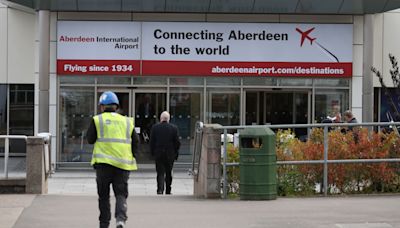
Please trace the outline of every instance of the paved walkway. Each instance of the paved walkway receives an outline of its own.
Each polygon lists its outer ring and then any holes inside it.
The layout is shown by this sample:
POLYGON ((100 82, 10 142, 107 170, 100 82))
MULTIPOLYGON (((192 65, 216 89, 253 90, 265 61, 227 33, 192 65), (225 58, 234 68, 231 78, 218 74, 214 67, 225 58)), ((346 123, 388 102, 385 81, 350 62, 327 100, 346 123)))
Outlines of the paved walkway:
MULTIPOLYGON (((92 169, 84 172, 71 171, 67 172, 63 171, 54 173, 49 180, 49 194, 54 195, 54 194, 71 195, 97 195, 95 176, 95 173, 92 169)), ((146 170, 144 171, 139 171, 131 172, 129 183, 129 194, 132 196, 156 195, 156 171, 146 170)), ((172 187, 172 193, 175 195, 193 195, 193 178, 186 173, 187 172, 175 172, 172 187)))
MULTIPOLYGON (((388 196, 372 196, 293 198, 280 198, 270 201, 211 200, 197 199, 192 196, 193 180, 185 173, 175 173, 173 195, 155 195, 155 173, 149 172, 138 172, 132 174, 130 182, 131 193, 128 199, 128 219, 127 227, 152 228, 160 227, 171 228, 285 228, 385 228, 400 227, 400 195, 388 196)), ((98 213, 94 177, 94 172, 58 172, 49 180, 49 195, 0 195, 0 228, 41 228, 54 227, 61 228, 98 227, 97 222, 98 213)), ((116 224, 113 219, 112 225, 116 224)))
MULTIPOLYGON (((207 200, 196 199, 189 196, 131 196, 128 200, 128 219, 127 227, 154 228, 161 227, 172 228, 293 228, 385 228, 400 227, 399 210, 400 212, 400 196, 391 196, 316 198, 281 198, 271 201, 207 200)), ((0 228, 46 228, 97 227, 97 196, 65 195, 0 195, 0 228)), ((113 219, 112 224, 116 224, 113 219)))

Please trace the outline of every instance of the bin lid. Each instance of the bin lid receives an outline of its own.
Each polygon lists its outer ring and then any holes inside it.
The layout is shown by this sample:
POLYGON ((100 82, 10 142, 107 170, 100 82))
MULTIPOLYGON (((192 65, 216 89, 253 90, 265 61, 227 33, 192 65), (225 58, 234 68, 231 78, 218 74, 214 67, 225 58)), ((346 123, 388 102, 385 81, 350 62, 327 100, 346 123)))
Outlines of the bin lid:
POLYGON ((239 135, 240 137, 247 136, 262 136, 271 135, 275 135, 275 134, 269 127, 261 128, 260 128, 251 127, 247 128, 239 130, 239 135))

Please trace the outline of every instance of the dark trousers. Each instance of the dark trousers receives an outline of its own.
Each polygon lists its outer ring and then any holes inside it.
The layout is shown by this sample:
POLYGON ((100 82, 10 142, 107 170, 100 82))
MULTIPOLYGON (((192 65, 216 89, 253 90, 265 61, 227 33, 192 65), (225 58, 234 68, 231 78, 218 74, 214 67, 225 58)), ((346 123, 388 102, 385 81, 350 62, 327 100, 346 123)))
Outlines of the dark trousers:
POLYGON ((166 194, 170 194, 171 193, 172 175, 172 170, 174 162, 173 160, 168 159, 164 157, 162 157, 156 159, 156 163, 157 181, 157 193, 163 193, 164 191, 164 183, 165 185, 165 190, 166 194))
POLYGON ((96 174, 96 178, 98 195, 99 199, 98 199, 100 214, 99 218, 100 224, 100 228, 108 228, 110 221, 111 217, 110 202, 110 183, 113 189, 116 200, 115 211, 115 215, 116 221, 127 221, 127 204, 126 200, 128 196, 128 187, 129 171, 123 170, 110 165, 104 164, 95 164, 96 174))

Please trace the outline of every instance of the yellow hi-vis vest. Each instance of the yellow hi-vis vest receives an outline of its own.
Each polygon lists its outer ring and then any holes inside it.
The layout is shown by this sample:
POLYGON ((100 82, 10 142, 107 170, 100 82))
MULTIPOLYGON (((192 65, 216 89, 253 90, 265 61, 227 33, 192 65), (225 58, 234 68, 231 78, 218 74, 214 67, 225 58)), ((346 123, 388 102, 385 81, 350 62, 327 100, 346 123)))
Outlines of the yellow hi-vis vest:
POLYGON ((96 163, 106 163, 124 170, 137 170, 137 166, 136 161, 132 154, 131 147, 131 142, 132 132, 134 129, 133 119, 113 112, 106 112, 93 117, 97 132, 97 139, 94 145, 93 154, 91 162, 92 166, 96 163))

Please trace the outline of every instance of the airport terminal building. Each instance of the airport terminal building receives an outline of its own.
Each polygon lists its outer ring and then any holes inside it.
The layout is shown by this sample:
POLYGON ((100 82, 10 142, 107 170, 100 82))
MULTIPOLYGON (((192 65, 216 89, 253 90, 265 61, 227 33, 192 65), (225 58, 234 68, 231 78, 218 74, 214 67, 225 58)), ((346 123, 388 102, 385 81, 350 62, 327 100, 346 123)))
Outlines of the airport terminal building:
MULTIPOLYGON (((385 97, 381 95, 381 84, 369 69, 373 66, 384 73, 384 81, 388 87, 394 87, 389 72, 391 67, 388 55, 400 56, 399 32, 400 18, 400 1, 325 0, 261 1, 213 0, 209 1, 187 0, 152 1, 72 0, 45 1, 1 0, 0 5, 0 110, 0 134, 15 134, 34 135, 40 132, 51 132, 53 163, 59 167, 81 164, 87 165, 91 158, 92 145, 87 144, 85 133, 92 117, 98 113, 97 100, 102 92, 112 90, 119 96, 121 114, 134 117, 141 144, 137 160, 143 164, 151 162, 148 149, 149 131, 152 125, 157 122, 162 111, 167 110, 171 113, 171 122, 178 126, 182 144, 180 163, 190 163, 191 159, 195 123, 199 121, 226 125, 294 124, 318 123, 339 108, 341 112, 350 108, 360 122, 386 121, 391 119, 385 115, 385 97)), ((11 146, 11 152, 16 155, 24 153, 20 142, 14 141, 11 146)), ((298 137, 307 134, 300 129, 295 132, 298 137)))

